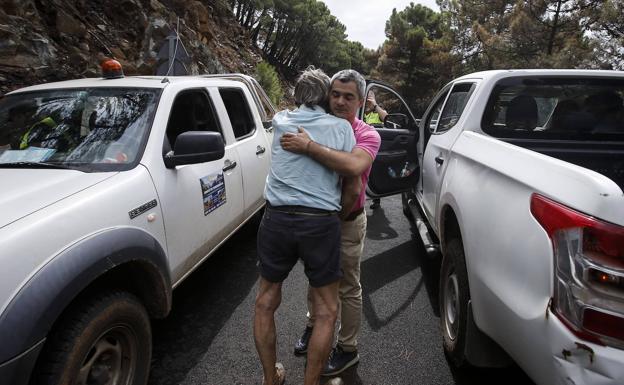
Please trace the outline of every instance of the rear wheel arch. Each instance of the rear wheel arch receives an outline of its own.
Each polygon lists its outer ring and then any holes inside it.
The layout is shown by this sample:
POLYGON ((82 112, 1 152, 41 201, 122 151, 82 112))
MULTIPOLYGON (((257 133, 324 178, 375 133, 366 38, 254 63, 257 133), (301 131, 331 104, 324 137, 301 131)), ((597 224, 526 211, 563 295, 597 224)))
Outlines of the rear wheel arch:
POLYGON ((456 367, 467 367, 471 366, 484 367, 507 367, 512 361, 504 350, 493 340, 479 329, 474 320, 472 301, 468 271, 468 263, 465 253, 465 246, 463 241, 461 228, 456 213, 450 205, 446 205, 441 212, 440 233, 443 258, 440 276, 440 311, 441 331, 443 335, 444 350, 456 367), (447 315, 449 307, 444 308, 453 302, 449 298, 455 298, 456 311, 454 315, 460 324, 456 325, 454 338, 446 330, 449 324, 447 315), (448 296, 449 288, 453 288, 450 292, 456 291, 457 296, 448 296), (451 273, 453 278, 449 279, 451 273))
POLYGON ((462 236, 460 227, 458 219, 454 209, 449 205, 445 205, 441 211, 440 232, 441 236, 440 237, 441 241, 442 251, 444 251, 448 244, 452 239, 457 239, 462 240, 462 236))

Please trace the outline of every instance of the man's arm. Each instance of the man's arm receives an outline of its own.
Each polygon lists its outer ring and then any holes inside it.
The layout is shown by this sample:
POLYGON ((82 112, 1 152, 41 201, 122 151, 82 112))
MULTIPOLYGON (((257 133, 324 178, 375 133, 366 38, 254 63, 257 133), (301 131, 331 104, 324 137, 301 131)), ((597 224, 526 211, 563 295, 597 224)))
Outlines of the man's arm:
POLYGON ((373 107, 373 111, 377 113, 378 114, 381 121, 384 122, 388 114, 388 112, 380 106, 377 103, 374 94, 372 92, 368 94, 367 103, 371 103, 373 107))
POLYGON ((340 220, 344 220, 352 210, 356 203, 360 195, 362 187, 361 178, 360 176, 354 176, 352 177, 347 177, 343 178, 342 185, 341 205, 342 207, 339 213, 340 220))
POLYGON ((377 112, 381 121, 384 122, 388 114, 388 112, 380 106, 376 104, 374 107, 374 111, 377 112))
POLYGON ((344 176, 360 176, 371 166, 373 159, 368 152, 355 146, 350 153, 332 149, 317 143, 311 140, 303 128, 299 127, 299 134, 285 133, 280 139, 280 143, 283 149, 295 153, 307 155, 316 161, 344 176))

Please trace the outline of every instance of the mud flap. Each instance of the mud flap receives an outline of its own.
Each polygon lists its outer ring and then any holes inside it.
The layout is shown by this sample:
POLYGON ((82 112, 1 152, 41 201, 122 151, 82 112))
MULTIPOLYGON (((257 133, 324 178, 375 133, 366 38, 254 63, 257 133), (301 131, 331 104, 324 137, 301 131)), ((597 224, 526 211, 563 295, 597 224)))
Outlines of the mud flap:
POLYGON ((465 357, 471 365, 478 367, 492 367, 501 368, 509 366, 514 362, 503 349, 494 341, 480 330, 474 322, 471 301, 468 301, 468 313, 466 329, 465 357))

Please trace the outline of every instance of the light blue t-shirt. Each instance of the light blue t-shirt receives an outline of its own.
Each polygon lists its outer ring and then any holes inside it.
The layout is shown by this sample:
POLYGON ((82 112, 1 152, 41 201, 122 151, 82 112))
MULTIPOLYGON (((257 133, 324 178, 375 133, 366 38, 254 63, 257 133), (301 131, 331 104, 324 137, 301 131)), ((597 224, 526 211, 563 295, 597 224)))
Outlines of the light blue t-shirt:
POLYGON ((290 205, 298 205, 327 210, 340 210, 341 186, 339 175, 335 172, 315 161, 310 157, 286 151, 280 145, 280 138, 285 132, 297 133, 299 125, 304 127, 312 140, 327 147, 342 151, 351 152, 356 143, 351 125, 347 120, 328 114, 319 105, 312 108, 303 105, 293 111, 285 110, 275 114, 272 122, 274 131, 271 168, 267 178, 264 194, 265 199, 273 206, 290 205))

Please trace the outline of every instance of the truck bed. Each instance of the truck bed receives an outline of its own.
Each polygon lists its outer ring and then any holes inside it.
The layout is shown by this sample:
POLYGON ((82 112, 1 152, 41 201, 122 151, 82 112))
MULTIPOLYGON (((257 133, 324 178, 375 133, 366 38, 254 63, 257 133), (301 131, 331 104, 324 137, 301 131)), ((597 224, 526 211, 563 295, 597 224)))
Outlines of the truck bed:
POLYGON ((599 173, 607 177, 613 181, 624 191, 624 143, 610 142, 599 142, 561 141, 538 139, 517 139, 500 139, 509 143, 583 167, 599 173))

